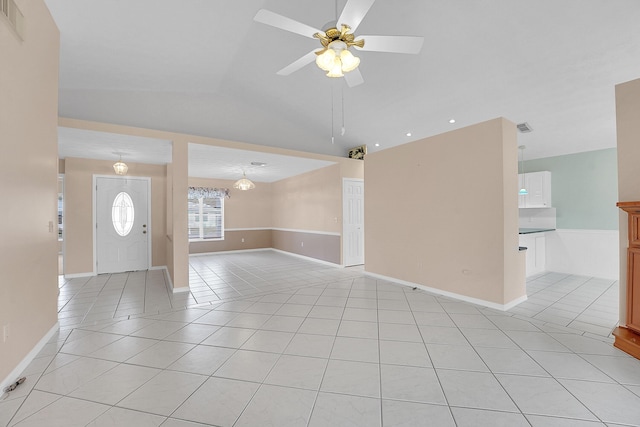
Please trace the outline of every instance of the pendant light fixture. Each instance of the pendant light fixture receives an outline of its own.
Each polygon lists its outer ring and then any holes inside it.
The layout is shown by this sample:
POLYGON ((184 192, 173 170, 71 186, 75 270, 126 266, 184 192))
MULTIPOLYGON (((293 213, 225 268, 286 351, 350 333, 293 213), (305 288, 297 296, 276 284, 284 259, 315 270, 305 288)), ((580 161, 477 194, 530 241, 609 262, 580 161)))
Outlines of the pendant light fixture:
POLYGON ((234 183, 234 188, 244 191, 250 190, 255 188, 255 184, 253 182, 246 178, 246 174, 243 170, 243 178, 240 179, 234 183))
POLYGON ((113 166, 114 170, 117 175, 126 175, 126 174, 128 170, 128 166, 121 160, 121 155, 119 159, 113 166))
POLYGON ((529 193, 528 192, 525 186, 526 179, 526 175, 524 167, 524 149, 527 147, 524 145, 522 145, 518 147, 521 153, 521 162, 522 180, 519 192, 517 193, 520 195, 526 195, 529 193))

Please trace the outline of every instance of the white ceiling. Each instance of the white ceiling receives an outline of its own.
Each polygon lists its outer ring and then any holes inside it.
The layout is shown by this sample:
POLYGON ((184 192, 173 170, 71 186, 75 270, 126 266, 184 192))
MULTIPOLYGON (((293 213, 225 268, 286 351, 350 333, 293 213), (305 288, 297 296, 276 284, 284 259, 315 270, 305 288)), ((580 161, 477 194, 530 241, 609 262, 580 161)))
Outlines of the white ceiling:
POLYGON ((121 157, 124 162, 136 162, 152 164, 164 164, 171 163, 172 155, 172 141, 157 139, 79 129, 63 127, 58 127, 58 155, 61 160, 68 157, 87 158, 102 160, 116 160, 121 157))
MULTIPOLYGON (((348 148, 365 143, 372 152, 500 116, 518 123, 527 121, 535 131, 519 135, 519 143, 527 145, 527 159, 614 147, 616 143, 614 85, 640 76, 640 2, 636 0, 502 0, 480 1, 448 0, 377 0, 355 34, 413 35, 426 37, 419 56, 357 51, 365 84, 349 89, 342 79, 328 79, 313 63, 285 78, 275 73, 320 44, 316 41, 252 21, 261 7, 320 28, 335 16, 333 0, 282 0, 45 0, 61 32, 60 85, 60 116, 192 134, 324 154, 345 155, 348 148), (331 143, 332 115, 335 143, 331 143)), ((346 0, 338 0, 339 11, 346 0)))
POLYGON ((250 180, 260 182, 273 182, 310 171, 332 165, 334 162, 298 157, 279 155, 267 153, 190 143, 188 147, 189 177, 214 178, 236 180, 242 178, 243 171, 250 180), (264 166, 251 165, 251 162, 264 163, 264 166))
MULTIPOLYGON (((236 180, 242 177, 243 172, 252 180, 258 182, 273 182, 334 164, 334 162, 290 156, 190 143, 188 147, 189 177, 236 180), (254 166, 252 162, 266 163, 264 166, 254 166)), ((89 158, 101 160, 115 161, 120 158, 125 162, 134 162, 163 165, 171 162, 172 154, 172 141, 63 127, 58 127, 59 145, 59 158, 64 159, 68 157, 89 158)))

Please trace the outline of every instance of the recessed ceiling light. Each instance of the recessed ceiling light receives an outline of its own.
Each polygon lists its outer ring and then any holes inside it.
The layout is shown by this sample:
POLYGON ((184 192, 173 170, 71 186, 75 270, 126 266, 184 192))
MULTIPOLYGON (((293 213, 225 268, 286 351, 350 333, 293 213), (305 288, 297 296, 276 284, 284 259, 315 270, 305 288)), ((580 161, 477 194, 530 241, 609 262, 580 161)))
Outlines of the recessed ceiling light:
POLYGON ((452 124, 456 122, 456 120, 452 118, 452 119, 449 120, 449 123, 452 124))
POLYGON ((265 164, 267 163, 261 162, 251 162, 251 165, 256 166, 262 167, 267 165, 265 164))
POLYGON ((378 143, 373 144, 376 146, 374 147, 378 147, 381 145, 378 143))
POLYGON ((412 136, 411 132, 407 132, 406 135, 407 136, 409 137, 412 136))

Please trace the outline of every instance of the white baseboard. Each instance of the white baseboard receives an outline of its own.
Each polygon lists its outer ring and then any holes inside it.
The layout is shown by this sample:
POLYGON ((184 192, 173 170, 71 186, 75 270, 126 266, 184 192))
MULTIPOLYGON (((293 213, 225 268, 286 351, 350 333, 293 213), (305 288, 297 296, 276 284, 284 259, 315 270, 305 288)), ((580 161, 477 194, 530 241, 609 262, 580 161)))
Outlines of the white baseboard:
POLYGON ((9 374, 6 378, 4 378, 0 384, 0 390, 4 390, 8 386, 16 381, 21 373, 25 370, 59 329, 59 322, 56 322, 52 328, 44 335, 32 349, 22 360, 9 374))
POLYGON ((273 248, 259 248, 255 249, 237 250, 225 251, 221 251, 202 253, 191 254, 188 256, 193 257, 211 255, 217 255, 239 253, 251 252, 266 251, 271 251, 278 252, 284 254, 293 256, 307 260, 322 264, 327 265, 334 267, 344 267, 344 265, 334 263, 303 255, 298 254, 277 249, 273 248))
POLYGON ((167 266, 161 266, 159 267, 152 268, 155 270, 163 270, 164 272, 165 277, 166 281, 166 285, 169 292, 175 294, 187 292, 191 291, 189 286, 177 288, 174 287, 169 271, 167 266))
POLYGON ((525 302, 528 298, 527 294, 522 296, 523 297, 517 298, 509 303, 503 305, 503 311, 507 311, 523 302, 525 302))
POLYGON ((527 296, 525 295, 514 300, 506 304, 500 304, 459 294, 442 290, 411 282, 370 272, 365 272, 365 274, 372 277, 403 285, 410 287, 415 287, 422 290, 439 295, 478 305, 497 310, 506 311, 527 300, 527 296))
POLYGON ((554 232, 546 233, 546 270, 555 272, 615 280, 619 280, 619 230, 594 230, 572 229, 559 229, 554 232))
POLYGON ((341 264, 338 264, 323 260, 307 256, 294 253, 281 250, 273 248, 270 248, 270 250, 284 254, 289 255, 303 259, 326 265, 334 267, 344 268, 345 266, 341 264))

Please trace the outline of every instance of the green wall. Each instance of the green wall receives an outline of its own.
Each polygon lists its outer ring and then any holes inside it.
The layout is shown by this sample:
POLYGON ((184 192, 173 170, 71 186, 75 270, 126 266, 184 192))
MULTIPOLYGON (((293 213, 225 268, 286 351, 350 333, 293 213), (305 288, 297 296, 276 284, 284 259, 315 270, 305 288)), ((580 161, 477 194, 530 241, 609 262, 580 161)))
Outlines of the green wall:
POLYGON ((525 172, 548 171, 552 172, 552 205, 556 208, 558 229, 585 229, 618 230, 617 187, 617 149, 609 149, 538 159, 525 161, 525 172))

